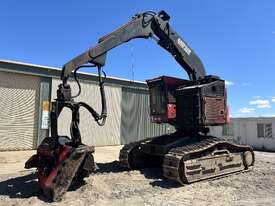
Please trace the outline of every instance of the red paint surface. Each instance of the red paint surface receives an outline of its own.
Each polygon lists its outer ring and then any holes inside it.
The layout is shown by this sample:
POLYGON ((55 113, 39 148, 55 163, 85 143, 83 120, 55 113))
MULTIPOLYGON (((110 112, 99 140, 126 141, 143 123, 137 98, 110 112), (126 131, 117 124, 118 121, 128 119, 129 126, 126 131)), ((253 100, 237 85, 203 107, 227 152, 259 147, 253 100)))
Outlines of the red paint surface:
POLYGON ((65 159, 67 158, 68 154, 70 154, 72 150, 72 148, 68 146, 62 146, 60 149, 58 160, 56 164, 52 170, 49 175, 45 174, 45 171, 42 170, 45 168, 42 168, 38 169, 38 174, 39 186, 42 188, 48 187, 53 181, 56 176, 57 176, 58 170, 65 159))
POLYGON ((168 121, 173 120, 176 118, 176 104, 167 104, 167 115, 168 121))

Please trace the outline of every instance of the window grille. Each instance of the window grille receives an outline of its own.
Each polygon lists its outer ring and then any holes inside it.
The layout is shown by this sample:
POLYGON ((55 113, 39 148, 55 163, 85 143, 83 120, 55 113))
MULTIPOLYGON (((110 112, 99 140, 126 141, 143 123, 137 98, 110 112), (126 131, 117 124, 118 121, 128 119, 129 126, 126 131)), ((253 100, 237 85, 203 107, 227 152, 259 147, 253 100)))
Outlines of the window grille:
POLYGON ((258 123, 257 126, 257 136, 260 138, 273 138, 272 128, 272 124, 271 123, 267 123, 263 124, 264 123, 258 123))

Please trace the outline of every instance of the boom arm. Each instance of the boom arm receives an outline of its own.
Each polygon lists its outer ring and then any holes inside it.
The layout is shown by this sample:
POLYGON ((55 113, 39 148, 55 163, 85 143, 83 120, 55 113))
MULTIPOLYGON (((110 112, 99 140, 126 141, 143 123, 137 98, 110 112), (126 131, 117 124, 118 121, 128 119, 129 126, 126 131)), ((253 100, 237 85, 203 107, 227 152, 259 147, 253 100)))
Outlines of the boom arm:
POLYGON ((156 40, 158 44, 169 52, 188 74, 191 80, 197 80, 207 75, 206 74, 204 67, 200 59, 182 38, 170 27, 169 22, 170 17, 165 11, 161 11, 157 14, 150 12, 146 12, 135 15, 131 21, 118 29, 101 38, 96 46, 81 54, 64 65, 62 70, 61 77, 63 84, 66 84, 68 78, 72 71, 73 71, 80 66, 86 63, 92 63, 99 67, 105 66, 106 56, 108 51, 124 43, 136 38, 152 38, 156 40))

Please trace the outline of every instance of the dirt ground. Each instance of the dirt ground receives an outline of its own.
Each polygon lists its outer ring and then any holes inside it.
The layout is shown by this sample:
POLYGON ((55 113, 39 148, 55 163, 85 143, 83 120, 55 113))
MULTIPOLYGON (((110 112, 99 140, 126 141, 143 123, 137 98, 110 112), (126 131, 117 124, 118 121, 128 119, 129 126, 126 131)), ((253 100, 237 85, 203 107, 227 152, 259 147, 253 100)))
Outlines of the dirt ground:
POLYGON ((275 153, 256 152, 256 161, 254 169, 250 172, 231 175, 223 178, 195 183, 190 185, 181 186, 176 183, 171 182, 162 178, 160 169, 147 169, 140 171, 126 171, 119 167, 117 160, 120 147, 100 147, 96 149, 95 158, 100 168, 100 171, 86 179, 87 184, 75 191, 70 191, 66 193, 62 201, 58 203, 50 203, 41 196, 37 196, 37 182, 33 170, 23 170, 24 161, 35 151, 19 152, 0 152, 0 205, 8 206, 21 205, 19 206, 30 205, 38 206, 47 205, 60 205, 66 206, 71 205, 84 206, 96 205, 100 206, 109 205, 158 205, 162 206, 167 205, 171 206, 180 205, 275 205, 275 153))

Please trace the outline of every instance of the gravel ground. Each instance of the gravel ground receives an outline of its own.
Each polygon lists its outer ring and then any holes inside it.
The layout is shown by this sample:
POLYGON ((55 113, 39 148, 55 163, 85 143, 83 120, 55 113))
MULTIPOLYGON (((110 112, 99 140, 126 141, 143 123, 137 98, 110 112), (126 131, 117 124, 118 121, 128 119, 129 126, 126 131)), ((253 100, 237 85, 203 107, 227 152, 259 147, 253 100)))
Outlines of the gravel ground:
MULTIPOLYGON (((10 206, 18 205, 22 206, 27 205, 35 205, 39 206, 46 205, 71 205, 84 206, 96 205, 100 206, 109 205, 170 205, 168 206, 180 205, 275 205, 275 153, 256 152, 256 161, 255 166, 252 171, 248 172, 230 175, 226 177, 209 181, 203 181, 189 185, 181 186, 176 183, 163 179, 159 169, 147 169, 140 171, 126 171, 119 167, 117 160, 118 154, 120 147, 108 147, 104 148, 96 148, 96 157, 100 171, 86 179, 87 184, 76 190, 67 192, 61 202, 57 203, 50 203, 41 196, 37 196, 37 182, 33 170, 22 171, 18 170, 18 165, 23 164, 25 158, 17 161, 15 160, 10 165, 10 171, 0 173, 0 205, 10 206), (17 162, 17 169, 13 170, 13 165, 17 162)), ((13 155, 15 159, 28 156, 34 152, 29 152, 28 155, 13 155)), ((0 167, 5 164, 7 166, 11 160, 4 162, 0 162, 0 167)), ((0 156, 0 160, 5 154, 1 152, 0 156)))

